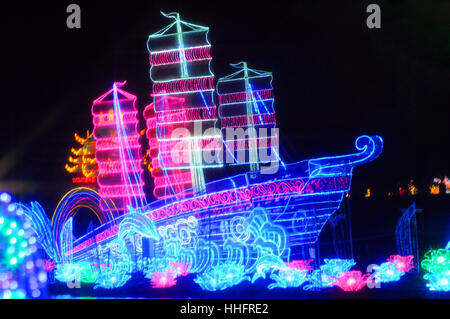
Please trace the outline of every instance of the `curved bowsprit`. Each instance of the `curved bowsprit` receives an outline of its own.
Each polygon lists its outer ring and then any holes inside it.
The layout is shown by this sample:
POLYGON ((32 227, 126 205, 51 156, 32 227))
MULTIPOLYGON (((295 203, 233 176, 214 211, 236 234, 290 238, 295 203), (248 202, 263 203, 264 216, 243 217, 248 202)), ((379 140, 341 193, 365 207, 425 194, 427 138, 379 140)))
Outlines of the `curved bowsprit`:
POLYGON ((377 135, 372 136, 362 135, 357 138, 355 142, 355 147, 360 152, 348 155, 327 157, 308 160, 309 172, 310 177, 326 176, 330 176, 338 174, 344 175, 347 174, 351 174, 354 166, 360 165, 374 160, 382 153, 383 145, 383 139, 377 135))

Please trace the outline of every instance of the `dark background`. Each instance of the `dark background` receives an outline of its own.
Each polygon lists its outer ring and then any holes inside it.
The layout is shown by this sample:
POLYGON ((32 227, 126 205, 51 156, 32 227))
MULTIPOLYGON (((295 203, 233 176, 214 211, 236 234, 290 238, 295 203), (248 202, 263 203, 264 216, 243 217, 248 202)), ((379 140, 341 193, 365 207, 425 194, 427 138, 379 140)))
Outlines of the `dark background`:
POLYGON ((92 127, 91 108, 93 100, 110 88, 113 81, 127 80, 126 90, 138 96, 138 106, 141 111, 150 101, 151 86, 146 38, 169 23, 158 11, 179 11, 183 20, 210 27, 209 39, 212 44, 213 71, 218 78, 232 72, 227 63, 247 60, 250 67, 273 72, 278 126, 286 162, 327 155, 352 153, 356 137, 363 134, 380 134, 385 142, 383 154, 378 160, 355 169, 352 194, 362 196, 366 187, 370 187, 376 195, 383 195, 400 183, 405 185, 412 177, 424 193, 435 176, 449 175, 449 171, 450 31, 450 1, 296 1, 249 2, 213 1, 201 3, 193 1, 101 1, 15 2, 2 9, 2 69, 3 91, 0 160, 0 185, 21 200, 39 200, 50 214, 63 194, 73 187, 70 175, 63 170, 71 148, 77 146, 73 138, 75 131, 82 135, 92 127), (366 7, 370 2, 381 5, 382 29, 368 29, 366 25, 366 7), (81 29, 67 29, 66 24, 66 6, 73 2, 81 6, 81 29))

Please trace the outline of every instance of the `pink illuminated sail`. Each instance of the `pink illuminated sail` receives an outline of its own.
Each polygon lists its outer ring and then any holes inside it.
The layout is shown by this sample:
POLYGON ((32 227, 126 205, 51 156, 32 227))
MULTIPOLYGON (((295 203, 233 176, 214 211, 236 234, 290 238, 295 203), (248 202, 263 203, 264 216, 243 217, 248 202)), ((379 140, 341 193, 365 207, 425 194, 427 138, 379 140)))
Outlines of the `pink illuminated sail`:
POLYGON ((99 168, 99 173, 97 178, 100 196, 104 199, 111 199, 115 205, 114 209, 101 206, 104 201, 100 201, 101 210, 114 210, 115 216, 127 212, 127 205, 134 207, 142 207, 145 203, 145 196, 143 188, 141 160, 142 158, 137 115, 136 96, 120 89, 126 82, 122 83, 114 83, 113 88, 108 91, 93 102, 92 110, 94 129, 93 135, 96 141, 96 157, 99 168))
POLYGON ((185 129, 188 110, 184 109, 184 98, 180 98, 168 96, 163 96, 157 99, 157 103, 152 103, 146 107, 143 114, 147 124, 147 137, 149 140, 149 152, 152 163, 152 168, 151 173, 154 180, 154 196, 159 199, 166 198, 179 194, 187 189, 192 188, 192 183, 191 170, 185 166, 189 166, 189 159, 188 155, 189 143, 183 142, 182 138, 172 136, 177 129, 185 129))

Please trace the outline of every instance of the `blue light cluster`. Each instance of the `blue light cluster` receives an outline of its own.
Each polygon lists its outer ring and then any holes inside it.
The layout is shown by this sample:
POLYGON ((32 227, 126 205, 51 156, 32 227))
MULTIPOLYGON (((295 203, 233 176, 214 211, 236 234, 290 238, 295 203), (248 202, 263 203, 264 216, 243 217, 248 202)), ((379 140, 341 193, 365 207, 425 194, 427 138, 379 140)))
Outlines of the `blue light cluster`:
POLYGON ((47 283, 48 279, 45 265, 45 261, 39 249, 37 235, 34 231, 32 224, 22 207, 17 203, 12 202, 12 198, 10 194, 3 192, 0 195, 0 299, 47 298, 47 283))
POLYGON ((388 262, 386 262, 381 264, 381 265, 374 268, 376 270, 375 275, 375 282, 378 283, 384 283, 398 281, 405 273, 401 271, 399 271, 397 266, 396 263, 388 262))
POLYGON ((230 263, 231 264, 226 264, 218 265, 214 267, 209 271, 203 273, 197 276, 194 280, 202 289, 210 291, 223 290, 230 287, 237 285, 244 281, 250 281, 250 276, 246 275, 246 273, 243 265, 238 265, 230 263))
POLYGON ((276 281, 268 286, 269 289, 278 288, 299 287, 308 280, 308 272, 304 270, 301 270, 293 268, 289 268, 285 270, 279 270, 278 273, 274 273, 270 275, 270 278, 276 281))
POLYGON ((331 283, 332 283, 334 279, 339 277, 341 273, 349 271, 356 263, 353 259, 324 259, 324 264, 320 266, 320 269, 313 270, 312 274, 308 277, 308 284, 303 287, 304 290, 320 289, 325 288, 331 287, 331 283))
POLYGON ((450 291, 450 271, 446 271, 448 272, 431 273, 424 275, 424 279, 428 280, 427 287, 432 291, 443 291, 447 292, 450 291))

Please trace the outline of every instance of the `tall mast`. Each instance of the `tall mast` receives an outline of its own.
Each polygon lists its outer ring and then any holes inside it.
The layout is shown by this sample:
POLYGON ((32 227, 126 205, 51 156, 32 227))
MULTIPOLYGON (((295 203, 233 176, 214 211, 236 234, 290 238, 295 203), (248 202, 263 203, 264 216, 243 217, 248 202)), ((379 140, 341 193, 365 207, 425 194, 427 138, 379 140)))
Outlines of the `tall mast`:
MULTIPOLYGON (((252 132, 256 133, 253 121, 253 93, 250 87, 248 70, 246 62, 242 62, 243 66, 245 87, 246 97, 246 104, 248 129, 250 134, 249 139, 249 153, 250 171, 254 172, 259 170, 258 155, 257 140, 257 136, 251 136, 252 132)), ((256 174, 252 173, 249 177, 255 178, 256 174)))
POLYGON ((176 27, 177 33, 178 47, 180 51, 179 53, 180 55, 180 68, 181 78, 185 78, 189 77, 188 70, 187 70, 185 54, 184 49, 184 42, 182 30, 179 13, 175 12, 176 27))
POLYGON ((224 150, 228 155, 232 154, 233 162, 229 165, 248 165, 250 170, 249 177, 256 178, 261 166, 262 160, 267 161, 258 151, 262 151, 267 153, 270 149, 271 156, 276 153, 273 143, 276 143, 276 132, 272 129, 276 127, 276 121, 274 107, 274 100, 272 86, 272 72, 257 70, 249 68, 246 62, 233 63, 230 66, 239 70, 231 74, 218 79, 216 88, 219 99, 219 116, 221 125, 222 133, 225 137, 224 150), (238 136, 238 129, 244 129, 244 137, 238 136), (236 129, 229 137, 228 135, 228 128, 236 129))
MULTIPOLYGON (((168 26, 150 36, 147 45, 150 55, 150 76, 153 82, 152 91, 156 123, 155 130, 157 134, 159 154, 159 163, 160 169, 168 181, 163 188, 171 189, 175 185, 191 183, 193 193, 202 193, 206 191, 204 172, 204 167, 222 167, 224 163, 216 162, 210 163, 203 159, 203 150, 211 147, 211 141, 220 140, 220 133, 210 133, 210 128, 214 128, 217 121, 216 107, 214 103, 214 95, 215 87, 213 82, 214 76, 210 68, 212 58, 210 54, 211 45, 207 37, 210 28, 183 21, 176 12, 161 15, 174 20, 168 26), (172 145, 183 143, 182 150, 178 152, 183 154, 183 160, 175 163, 170 157, 172 145), (183 138, 169 134, 176 128, 187 129, 190 135, 183 138), (188 178, 186 173, 191 173, 188 178)), ((166 197, 174 196, 180 192, 172 191, 166 197)), ((220 150, 220 143, 214 149, 220 150)))
MULTIPOLYGON (((190 152, 189 156, 191 165, 191 175, 194 193, 202 193, 206 191, 205 184, 205 180, 203 170, 200 166, 201 166, 202 162, 202 149, 194 135, 189 147, 190 147, 190 152)), ((186 63, 186 59, 185 55, 183 34, 179 13, 175 12, 174 15, 175 15, 177 35, 178 45, 180 57, 180 70, 181 78, 184 79, 189 78, 189 75, 186 63)), ((194 127, 200 123, 199 121, 194 121, 194 127)))

